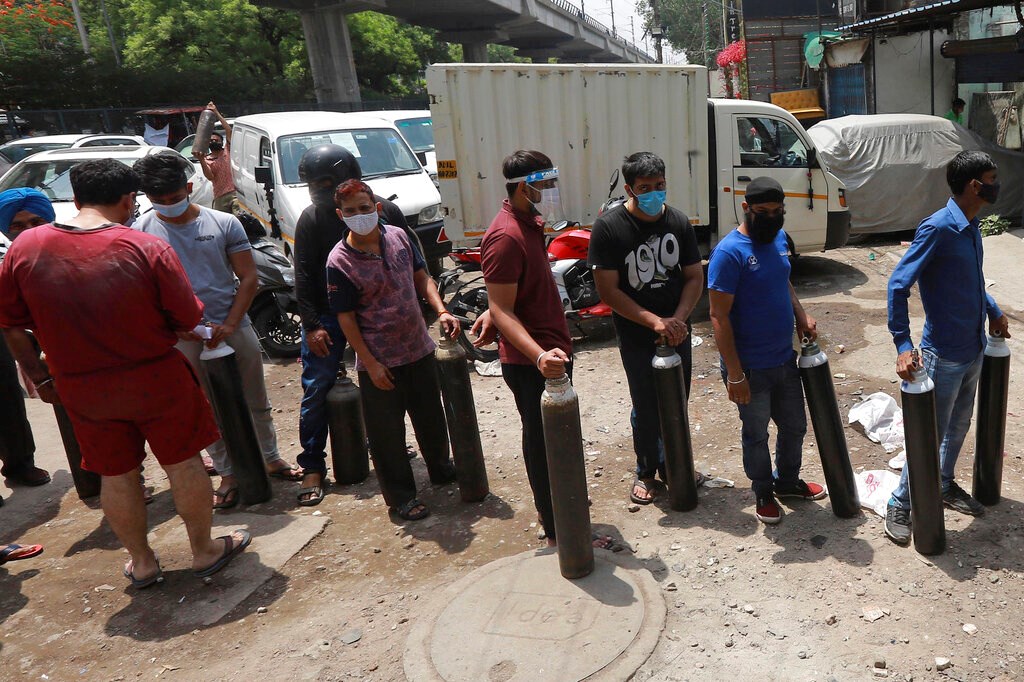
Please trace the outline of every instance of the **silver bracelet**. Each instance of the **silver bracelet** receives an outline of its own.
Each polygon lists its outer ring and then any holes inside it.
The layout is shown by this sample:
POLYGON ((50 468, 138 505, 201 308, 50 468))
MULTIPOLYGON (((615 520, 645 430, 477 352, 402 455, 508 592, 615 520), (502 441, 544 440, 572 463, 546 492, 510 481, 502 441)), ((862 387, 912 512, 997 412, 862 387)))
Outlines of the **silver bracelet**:
POLYGON ((740 380, 736 381, 730 380, 727 375, 726 379, 728 384, 735 385, 741 384, 747 380, 747 377, 744 375, 740 380))
POLYGON ((535 365, 539 370, 539 364, 544 355, 548 354, 551 351, 542 351, 537 357, 535 361, 535 365))
POLYGON ((42 387, 46 385, 47 384, 52 383, 54 379, 52 376, 51 376, 41 382, 36 383, 34 382, 35 386, 37 389, 42 387))

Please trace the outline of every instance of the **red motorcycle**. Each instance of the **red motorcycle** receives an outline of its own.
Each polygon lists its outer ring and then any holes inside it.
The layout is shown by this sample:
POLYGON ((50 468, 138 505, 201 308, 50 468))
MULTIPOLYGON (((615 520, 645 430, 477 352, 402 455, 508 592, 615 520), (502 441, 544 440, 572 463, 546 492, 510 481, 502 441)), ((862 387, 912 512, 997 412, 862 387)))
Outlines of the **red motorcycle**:
MULTIPOLYGON (((552 272, 567 319, 581 336, 586 336, 590 330, 590 321, 608 319, 612 313, 611 308, 600 300, 592 272, 587 263, 590 235, 589 229, 573 229, 551 238, 547 248, 552 272)), ((449 311, 461 321, 464 332, 458 340, 469 356, 488 363, 498 357, 497 344, 479 348, 474 347, 466 334, 476 320, 488 307, 487 291, 482 279, 480 247, 454 250, 449 255, 457 267, 441 274, 438 285, 442 297, 452 296, 447 304, 449 311)))

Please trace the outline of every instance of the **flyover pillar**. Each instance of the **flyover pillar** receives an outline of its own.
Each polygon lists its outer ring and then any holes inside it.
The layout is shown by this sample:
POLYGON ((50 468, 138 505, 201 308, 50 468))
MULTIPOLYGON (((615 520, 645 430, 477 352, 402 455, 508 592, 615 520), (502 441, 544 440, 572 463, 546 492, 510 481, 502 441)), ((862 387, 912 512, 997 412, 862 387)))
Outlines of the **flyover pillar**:
POLYGON ((300 11, 317 103, 360 102, 360 94, 348 27, 345 15, 339 7, 314 7, 300 11))
POLYGON ((467 63, 486 63, 489 61, 488 57, 487 42, 462 42, 463 54, 463 61, 467 63))

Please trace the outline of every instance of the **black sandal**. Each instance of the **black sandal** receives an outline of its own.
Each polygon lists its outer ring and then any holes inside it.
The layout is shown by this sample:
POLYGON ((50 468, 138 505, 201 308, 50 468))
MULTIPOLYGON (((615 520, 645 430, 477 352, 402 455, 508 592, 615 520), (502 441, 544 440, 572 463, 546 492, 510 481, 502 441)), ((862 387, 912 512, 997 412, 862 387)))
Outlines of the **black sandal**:
POLYGON ((417 499, 414 498, 393 510, 404 520, 413 521, 420 520, 430 515, 430 510, 417 499), (418 507, 422 509, 418 512, 412 512, 418 507))
MULTIPOLYGON (((325 489, 328 482, 326 474, 322 474, 320 483, 317 485, 301 488, 297 492, 297 502, 299 506, 307 506, 305 507, 315 506, 321 503, 325 496, 325 489), (309 494, 309 498, 303 498, 309 494)), ((317 472, 306 472, 305 476, 311 473, 315 474, 317 472)))

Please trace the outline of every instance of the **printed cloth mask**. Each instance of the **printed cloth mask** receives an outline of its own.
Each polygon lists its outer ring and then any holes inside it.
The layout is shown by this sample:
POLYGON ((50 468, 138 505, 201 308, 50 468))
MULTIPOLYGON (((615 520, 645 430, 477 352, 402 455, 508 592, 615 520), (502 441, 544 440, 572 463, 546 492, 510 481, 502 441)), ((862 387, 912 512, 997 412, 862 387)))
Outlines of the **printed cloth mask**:
POLYGON ((342 217, 348 229, 359 235, 364 236, 371 233, 379 224, 379 218, 376 212, 370 213, 342 217))

